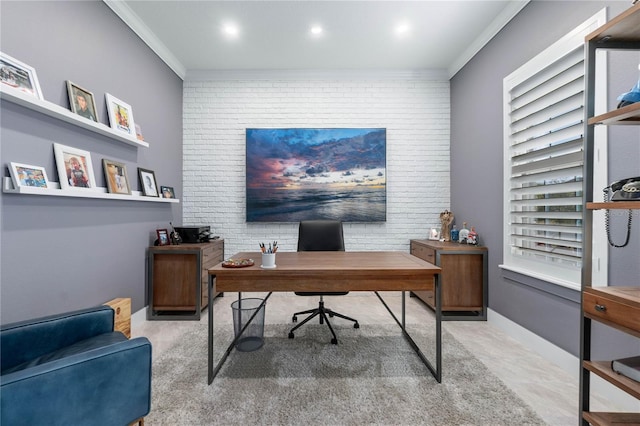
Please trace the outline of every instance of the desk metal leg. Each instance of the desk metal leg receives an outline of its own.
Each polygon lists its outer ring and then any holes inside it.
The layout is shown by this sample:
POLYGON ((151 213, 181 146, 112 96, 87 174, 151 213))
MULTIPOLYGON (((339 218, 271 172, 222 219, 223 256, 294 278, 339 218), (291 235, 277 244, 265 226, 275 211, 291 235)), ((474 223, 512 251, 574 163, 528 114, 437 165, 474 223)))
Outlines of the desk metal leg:
POLYGON ((416 353, 432 374, 438 383, 441 383, 442 376, 441 325, 442 318, 441 313, 441 293, 438 279, 440 278, 436 275, 434 286, 435 286, 436 308, 436 365, 435 369, 406 330, 405 324, 406 300, 404 290, 402 293, 402 317, 400 322, 392 311, 377 291, 374 292, 396 322, 400 327, 404 336, 416 353))
MULTIPOLYGON (((269 292, 240 331, 230 344, 216 366, 213 367, 214 346, 213 319, 213 311, 212 296, 214 291, 213 288, 213 279, 211 274, 209 277, 209 310, 208 333, 208 384, 210 385, 240 338, 245 331, 266 303, 272 292, 269 292)), ((241 301, 241 293, 238 291, 238 300, 241 301)))

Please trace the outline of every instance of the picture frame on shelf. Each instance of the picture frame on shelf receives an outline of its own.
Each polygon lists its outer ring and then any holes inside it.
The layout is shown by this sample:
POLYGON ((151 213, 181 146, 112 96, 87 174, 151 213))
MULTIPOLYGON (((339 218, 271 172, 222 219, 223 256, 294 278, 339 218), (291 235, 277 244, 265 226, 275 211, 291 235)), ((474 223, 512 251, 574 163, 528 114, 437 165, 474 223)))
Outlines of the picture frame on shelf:
POLYGON ((9 90, 16 90, 35 97, 43 101, 43 97, 35 69, 28 65, 0 51, 0 83, 3 88, 9 88, 9 90))
POLYGON ((107 185, 108 192, 117 194, 130 195, 131 191, 126 165, 123 163, 107 159, 102 159, 105 178, 107 185))
POLYGON ((174 187, 162 186, 160 187, 161 190, 162 198, 170 199, 174 199, 175 197, 174 187))
POLYGON ((49 180, 48 180, 45 168, 40 166, 36 166, 13 162, 11 162, 9 166, 10 175, 13 183, 14 188, 26 187, 49 188, 49 180))
POLYGON ((66 81, 70 107, 72 112, 92 121, 98 122, 98 118, 97 109, 93 93, 68 80, 66 81))
POLYGON ((142 195, 152 197, 159 197, 158 188, 156 181, 155 175, 154 171, 147 169, 142 168, 138 168, 138 172, 140 183, 142 190, 142 195))
POLYGON ((144 141, 144 137, 142 133, 141 127, 140 125, 136 123, 135 125, 136 139, 140 141, 144 141))
POLYGON ((157 245, 161 246, 170 245, 170 241, 168 231, 167 229, 158 229, 156 230, 157 238, 157 245))
POLYGON ((95 190, 96 183, 92 165, 91 154, 87 151, 76 148, 63 145, 58 143, 54 143, 54 150, 56 165, 59 177, 61 189, 82 189, 95 190))
POLYGON ((110 128, 126 133, 136 139, 136 129, 131 106, 123 101, 108 93, 105 94, 106 99, 110 128))

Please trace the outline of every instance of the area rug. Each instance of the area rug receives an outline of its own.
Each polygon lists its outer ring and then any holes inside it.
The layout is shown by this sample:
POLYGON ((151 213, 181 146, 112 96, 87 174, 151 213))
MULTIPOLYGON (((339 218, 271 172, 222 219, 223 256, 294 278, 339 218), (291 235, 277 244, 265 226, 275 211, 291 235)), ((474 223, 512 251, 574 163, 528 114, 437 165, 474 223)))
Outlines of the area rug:
MULTIPOLYGON (((181 337, 174 347, 168 350, 153 363, 152 396, 152 411, 145 421, 147 425, 450 425, 545 425, 544 421, 523 401, 509 389, 451 335, 443 330, 443 382, 438 384, 402 336, 397 325, 363 325, 358 329, 337 327, 339 345, 330 345, 327 326, 307 325, 298 330, 295 339, 287 339, 289 325, 265 325, 265 345, 255 352, 241 352, 234 350, 212 384, 207 386, 207 324, 200 323, 181 337)), ((225 348, 231 340, 231 326, 215 329, 217 343, 225 342, 225 348)), ((430 343, 426 333, 412 331, 421 346, 430 343)), ((223 350, 219 343, 214 357, 218 360, 223 350)))

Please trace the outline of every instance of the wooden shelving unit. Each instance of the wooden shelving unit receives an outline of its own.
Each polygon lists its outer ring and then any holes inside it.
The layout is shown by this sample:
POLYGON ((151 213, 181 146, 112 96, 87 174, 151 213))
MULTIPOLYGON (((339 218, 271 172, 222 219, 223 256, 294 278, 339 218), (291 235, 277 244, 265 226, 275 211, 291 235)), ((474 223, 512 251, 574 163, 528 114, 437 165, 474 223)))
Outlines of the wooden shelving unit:
POLYGON ((580 408, 581 422, 583 426, 594 425, 640 424, 640 413, 598 412, 590 412, 590 377, 593 373, 640 401, 640 383, 613 371, 610 360, 591 360, 591 328, 594 321, 628 334, 630 339, 640 338, 640 287, 637 282, 630 285, 623 283, 608 283, 608 287, 592 287, 591 276, 591 254, 592 250, 591 231, 594 210, 605 209, 640 209, 640 201, 594 202, 590 199, 593 193, 592 180, 586 177, 593 175, 594 139, 593 126, 598 125, 640 125, 640 103, 632 104, 594 117, 595 55, 597 49, 640 50, 640 2, 585 37, 586 47, 586 99, 585 152, 585 183, 584 194, 585 198, 584 243, 583 257, 581 323, 581 353, 582 373, 580 379, 580 408))

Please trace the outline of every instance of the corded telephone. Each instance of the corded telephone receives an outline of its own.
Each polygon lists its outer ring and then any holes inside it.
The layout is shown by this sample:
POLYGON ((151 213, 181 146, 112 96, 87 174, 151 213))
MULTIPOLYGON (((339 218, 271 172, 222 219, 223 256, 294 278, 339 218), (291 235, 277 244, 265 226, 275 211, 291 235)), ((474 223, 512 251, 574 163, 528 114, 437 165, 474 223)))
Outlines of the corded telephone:
POLYGON ((630 178, 617 181, 611 184, 608 188, 613 192, 613 196, 611 197, 611 201, 625 201, 640 200, 640 177, 636 177, 634 178, 630 178))
MULTIPOLYGON (((640 177, 624 179, 615 182, 603 189, 604 201, 607 202, 611 199, 611 201, 640 201, 640 177), (614 194, 610 197, 610 191, 614 194)), ((632 210, 630 209, 628 213, 627 230, 626 238, 624 243, 620 245, 614 243, 611 238, 609 224, 609 209, 607 209, 605 213, 605 225, 608 241, 611 246, 619 248, 627 245, 629 241, 631 232, 632 216, 632 210)))

